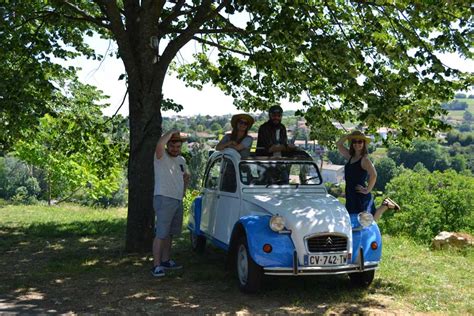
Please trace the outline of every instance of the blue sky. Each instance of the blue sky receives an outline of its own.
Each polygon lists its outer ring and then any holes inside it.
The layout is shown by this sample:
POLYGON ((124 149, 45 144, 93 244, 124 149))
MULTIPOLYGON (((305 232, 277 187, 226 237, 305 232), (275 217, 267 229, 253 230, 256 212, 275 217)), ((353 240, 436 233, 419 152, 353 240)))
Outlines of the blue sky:
MULTIPOLYGON (((222 115, 239 112, 233 105, 233 98, 226 95, 217 88, 207 84, 201 91, 194 88, 186 87, 184 83, 172 76, 167 76, 164 85, 164 96, 172 99, 176 102, 183 105, 184 109, 177 114, 189 116, 200 114, 203 115, 222 115)), ((103 112, 107 115, 112 115, 117 109, 122 101, 126 88, 123 80, 119 82, 118 77, 125 72, 122 61, 108 56, 101 62, 79 58, 68 64, 72 64, 81 68, 78 74, 81 81, 93 85, 97 87, 110 97, 108 101, 111 105, 103 112)), ((437 55, 448 66, 470 72, 474 72, 474 60, 464 60, 453 54, 437 55)), ((91 46, 95 48, 98 53, 105 54, 109 46, 109 42, 95 37, 88 40, 91 46)), ((287 102, 282 104, 284 110, 295 110, 299 108, 299 105, 287 102)), ((189 55, 194 51, 194 44, 190 43, 182 50, 189 55)), ((123 115, 128 115, 128 101, 127 99, 119 112, 123 115)), ((178 113, 171 111, 165 111, 162 115, 167 116, 175 115, 178 113)), ((110 42, 110 49, 116 51, 116 43, 110 42)))

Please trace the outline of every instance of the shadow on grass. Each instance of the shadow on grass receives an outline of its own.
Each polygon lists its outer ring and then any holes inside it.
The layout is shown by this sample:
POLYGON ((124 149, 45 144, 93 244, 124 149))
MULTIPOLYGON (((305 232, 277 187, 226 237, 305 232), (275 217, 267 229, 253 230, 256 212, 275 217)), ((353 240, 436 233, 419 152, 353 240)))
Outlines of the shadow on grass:
MULTIPOLYGON (((371 288, 363 290, 350 287, 347 276, 291 277, 267 277, 262 291, 254 295, 246 295, 239 292, 233 273, 225 269, 226 254, 219 249, 208 247, 204 255, 199 256, 191 252, 187 232, 174 240, 174 258, 185 265, 184 269, 169 273, 163 278, 153 278, 150 274, 151 254, 127 254, 123 252, 125 228, 125 220, 110 220, 104 221, 32 224, 26 227, 0 227, 0 250, 4 255, 0 263, 0 312, 33 313, 57 312, 92 313, 100 312, 123 313, 236 313, 240 311, 252 313, 288 313, 311 312, 322 313, 334 310, 337 305, 337 313, 364 314, 363 307, 372 306, 382 309, 387 307, 372 298, 370 294, 383 291, 391 285, 377 279, 371 288)), ((403 287, 396 290, 403 292, 403 287)))

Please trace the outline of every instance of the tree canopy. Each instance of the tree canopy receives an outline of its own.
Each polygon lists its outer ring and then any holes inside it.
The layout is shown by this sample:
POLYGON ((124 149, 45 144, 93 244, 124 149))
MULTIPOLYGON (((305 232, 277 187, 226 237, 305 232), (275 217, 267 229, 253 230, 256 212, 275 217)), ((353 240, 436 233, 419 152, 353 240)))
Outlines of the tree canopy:
POLYGON ((472 86, 472 74, 453 69, 442 63, 436 52, 455 53, 465 58, 472 58, 473 25, 471 3, 465 0, 449 1, 327 1, 173 0, 48 0, 23 1, 11 0, 1 3, 0 57, 9 62, 0 72, 5 79, 0 96, 2 137, 8 142, 18 135, 17 130, 29 125, 31 120, 48 111, 46 99, 52 99, 64 80, 73 75, 74 69, 66 69, 54 63, 53 57, 70 59, 80 54, 101 59, 84 41, 84 35, 100 34, 117 42, 117 56, 123 60, 127 75, 130 114, 129 207, 127 249, 137 251, 152 235, 153 218, 152 205, 152 160, 154 148, 161 133, 161 109, 177 106, 163 95, 163 83, 169 71, 173 71, 190 85, 198 87, 209 81, 234 98, 236 106, 242 109, 265 109, 285 98, 306 105, 301 113, 312 127, 312 137, 322 141, 332 141, 338 132, 333 122, 364 122, 371 133, 381 125, 394 129, 398 138, 407 140, 419 135, 431 135, 447 126, 438 118, 443 112, 439 102, 449 100, 456 91, 472 86), (189 42, 197 42, 201 48, 189 63, 177 62, 177 53, 189 42))

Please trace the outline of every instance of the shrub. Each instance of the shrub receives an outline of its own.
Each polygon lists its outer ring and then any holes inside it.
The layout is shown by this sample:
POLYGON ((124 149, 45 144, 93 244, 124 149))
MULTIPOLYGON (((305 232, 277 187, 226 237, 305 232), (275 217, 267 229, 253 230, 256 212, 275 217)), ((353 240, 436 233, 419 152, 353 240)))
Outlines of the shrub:
POLYGON ((453 169, 442 172, 438 171, 431 173, 425 168, 418 167, 416 171, 407 169, 402 171, 397 177, 393 178, 387 186, 387 192, 401 207, 401 211, 386 213, 380 223, 380 227, 384 232, 395 235, 399 234, 409 236, 419 241, 428 242, 441 231, 464 231, 472 233, 474 229, 474 212, 472 212, 474 205, 474 178, 466 174, 458 174, 453 169))
POLYGON ((0 157, 0 198, 10 200, 14 198, 18 202, 22 199, 26 200, 31 199, 35 200, 39 195, 41 190, 38 181, 33 174, 32 168, 13 156, 8 156, 4 157, 0 157))
POLYGON ((396 175, 398 169, 396 164, 394 160, 388 157, 385 157, 380 159, 375 162, 375 166, 377 173, 377 180, 374 188, 380 191, 385 191, 385 187, 388 182, 396 175))

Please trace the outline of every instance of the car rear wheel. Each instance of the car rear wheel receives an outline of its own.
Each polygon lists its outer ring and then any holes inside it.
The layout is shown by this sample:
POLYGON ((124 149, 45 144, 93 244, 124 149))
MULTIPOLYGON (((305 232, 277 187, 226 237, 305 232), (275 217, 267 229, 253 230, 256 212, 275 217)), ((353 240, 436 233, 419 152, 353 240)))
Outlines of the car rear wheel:
POLYGON ((366 271, 362 272, 354 273, 349 274, 351 284, 357 287, 368 287, 372 282, 374 278, 375 274, 375 270, 369 270, 371 271, 366 271))
POLYGON ((260 288, 263 276, 263 271, 261 267, 257 264, 254 261, 251 257, 248 248, 247 240, 245 236, 242 236, 239 240, 236 249, 236 269, 239 288, 242 292, 248 293, 252 293, 257 292, 260 288))
POLYGON ((190 235, 191 243, 192 250, 200 254, 204 252, 205 250, 206 243, 206 239, 204 236, 195 234, 195 233, 191 231, 190 235))

